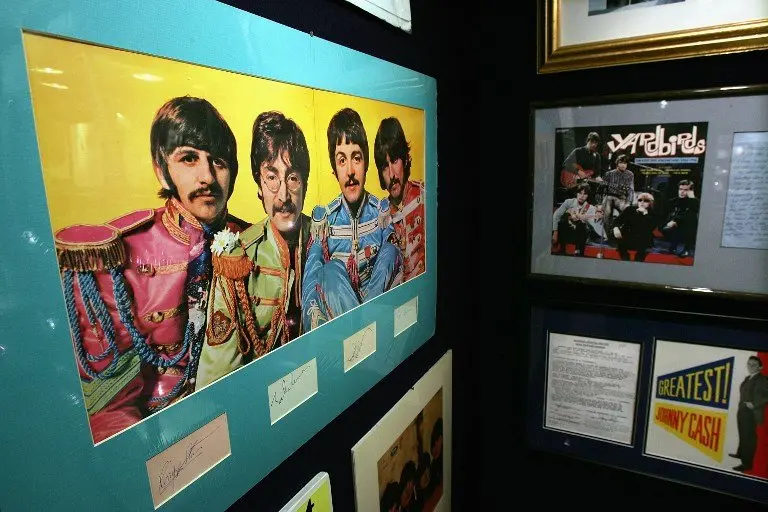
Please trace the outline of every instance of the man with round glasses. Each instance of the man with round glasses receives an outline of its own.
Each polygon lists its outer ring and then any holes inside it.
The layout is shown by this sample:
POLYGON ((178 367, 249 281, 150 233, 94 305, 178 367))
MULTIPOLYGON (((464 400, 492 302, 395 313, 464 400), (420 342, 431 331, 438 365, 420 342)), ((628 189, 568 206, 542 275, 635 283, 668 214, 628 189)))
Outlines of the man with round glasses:
POLYGON ((295 122, 278 111, 262 112, 255 120, 252 133, 251 164, 253 177, 259 189, 258 196, 267 214, 266 218, 237 235, 225 232, 218 234, 213 246, 213 264, 214 270, 206 341, 202 350, 197 378, 198 387, 204 386, 301 335, 301 283, 309 232, 310 218, 302 213, 310 167, 310 157, 304 134, 295 122))

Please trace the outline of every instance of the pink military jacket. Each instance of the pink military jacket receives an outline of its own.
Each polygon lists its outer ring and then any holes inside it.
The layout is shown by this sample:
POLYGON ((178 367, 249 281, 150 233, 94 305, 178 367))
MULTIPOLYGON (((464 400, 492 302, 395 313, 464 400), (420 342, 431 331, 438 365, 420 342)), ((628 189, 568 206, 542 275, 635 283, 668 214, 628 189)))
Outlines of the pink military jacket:
MULTIPOLYGON (((205 242, 201 225, 176 199, 170 199, 163 208, 135 211, 101 225, 73 225, 56 232, 56 243, 72 337, 94 441, 99 442, 126 428, 192 390, 188 368, 194 349, 191 335, 186 335, 190 300, 185 290, 188 264, 203 251, 205 242)), ((233 231, 242 231, 248 224, 228 215, 227 226, 233 231)))

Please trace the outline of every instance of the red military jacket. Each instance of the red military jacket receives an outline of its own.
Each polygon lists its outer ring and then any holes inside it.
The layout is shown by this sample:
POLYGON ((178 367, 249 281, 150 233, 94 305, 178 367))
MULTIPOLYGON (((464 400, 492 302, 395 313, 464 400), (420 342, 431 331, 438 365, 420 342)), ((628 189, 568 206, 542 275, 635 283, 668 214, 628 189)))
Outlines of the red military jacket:
MULTIPOLYGON (((128 427, 191 390, 186 373, 192 347, 190 341, 184 348, 190 302, 185 289, 188 264, 203 251, 205 242, 201 224, 175 199, 170 199, 163 208, 134 211, 101 225, 77 225, 64 228, 56 233, 56 243, 73 341, 94 441, 98 442, 128 427)), ((228 215, 226 227, 238 232, 248 226, 245 222, 228 215)))
POLYGON ((425 217, 425 192, 422 182, 410 180, 406 182, 401 203, 398 207, 391 203, 390 209, 392 216, 392 221, 401 251, 404 257, 403 281, 406 281, 424 272, 426 263, 425 256, 425 248, 426 244, 424 223, 425 217))

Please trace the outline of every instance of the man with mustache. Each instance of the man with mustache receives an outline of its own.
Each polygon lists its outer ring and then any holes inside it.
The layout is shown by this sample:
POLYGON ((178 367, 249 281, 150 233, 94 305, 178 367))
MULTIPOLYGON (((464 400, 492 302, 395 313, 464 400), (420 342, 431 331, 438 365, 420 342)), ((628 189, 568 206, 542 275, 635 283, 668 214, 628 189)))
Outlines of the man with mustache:
POLYGON ((301 334, 301 280, 309 233, 310 218, 302 213, 310 169, 310 157, 304 134, 295 122, 279 112, 262 112, 255 120, 252 133, 251 164, 252 174, 259 190, 258 196, 268 217, 245 230, 230 244, 214 245, 213 265, 214 272, 209 320, 197 375, 197 387, 203 387, 301 334))
POLYGON ((159 196, 166 200, 165 207, 135 211, 101 225, 74 225, 56 232, 56 247, 63 279, 67 310, 94 442, 101 441, 160 409, 194 389, 194 377, 204 334, 206 304, 211 274, 210 242, 214 233, 225 227, 238 232, 247 224, 227 214, 226 204, 233 190, 238 168, 235 135, 216 109, 204 99, 185 96, 171 99, 157 111, 150 131, 150 148, 155 175, 161 186, 159 196))
POLYGON ((316 206, 313 210, 309 245, 302 286, 303 320, 305 331, 315 328, 327 321, 379 295, 391 287, 402 265, 402 252, 391 241, 395 233, 391 223, 388 200, 376 198, 364 189, 369 159, 368 139, 359 113, 350 108, 343 108, 332 117, 327 130, 327 139, 330 162, 342 193, 326 206, 316 206))
POLYGON ((403 254, 404 259, 402 280, 407 281, 425 271, 425 230, 424 226, 425 210, 425 193, 423 183, 415 180, 409 180, 412 161, 410 154, 410 145, 407 141, 402 126, 397 118, 391 116, 381 121, 375 138, 374 153, 381 188, 389 192, 390 211, 398 245, 403 254))

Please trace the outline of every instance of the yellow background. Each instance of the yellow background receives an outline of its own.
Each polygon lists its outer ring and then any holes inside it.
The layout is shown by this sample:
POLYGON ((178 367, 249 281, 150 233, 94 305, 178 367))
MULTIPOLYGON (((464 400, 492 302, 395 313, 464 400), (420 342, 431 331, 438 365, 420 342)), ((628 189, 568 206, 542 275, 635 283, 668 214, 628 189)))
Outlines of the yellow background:
MULTIPOLYGON (((313 512, 329 512, 332 510, 331 505, 331 494, 328 479, 312 494, 311 499, 314 505, 313 512)), ((301 512, 305 511, 309 500, 296 509, 297 512, 301 512)))
POLYGON ((718 412, 714 410, 698 408, 688 407, 682 405, 666 402, 656 402, 653 413, 654 423, 701 452, 718 462, 722 462, 725 448, 727 423, 728 416, 727 412, 718 412), (705 415, 721 419, 721 429, 717 451, 706 446, 699 444, 696 439, 691 439, 688 435, 690 427, 690 418, 692 414, 704 416, 705 415), (683 431, 674 428, 667 424, 656 419, 659 413, 659 407, 663 407, 686 413, 688 419, 684 424, 683 431))
POLYGON ((32 34, 23 34, 41 161, 53 231, 68 225, 101 223, 137 209, 161 207, 164 202, 156 196, 160 187, 152 168, 149 140, 151 124, 157 109, 172 97, 187 95, 205 98, 213 104, 230 126, 237 140, 239 170, 234 192, 228 204, 230 214, 255 223, 266 215, 257 196, 257 187, 251 176, 250 153, 252 124, 257 114, 269 110, 279 110, 297 123, 304 133, 311 156, 310 176, 303 211, 309 215, 316 204, 326 204, 339 194, 339 186, 332 172, 327 150, 326 129, 332 115, 341 108, 350 107, 360 112, 367 133, 370 150, 366 189, 379 197, 387 196, 380 188, 373 153, 375 134, 381 119, 393 115, 400 120, 411 146, 412 166, 410 178, 424 180, 424 116, 421 110, 288 84, 166 59, 32 34))
POLYGON ((410 179, 423 180, 424 172, 424 121, 423 112, 419 110, 381 102, 331 92, 315 90, 315 130, 316 140, 314 145, 317 150, 317 161, 313 163, 321 172, 311 175, 310 180, 318 178, 320 195, 317 204, 327 204, 340 193, 339 185, 334 173, 328 153, 327 130, 330 121, 334 114, 343 108, 350 107, 359 113, 367 134, 369 149, 369 163, 365 186, 366 190, 380 198, 388 196, 380 187, 374 155, 374 145, 376 133, 381 120, 392 116, 397 117, 403 128, 406 138, 411 145, 412 166, 410 179))

